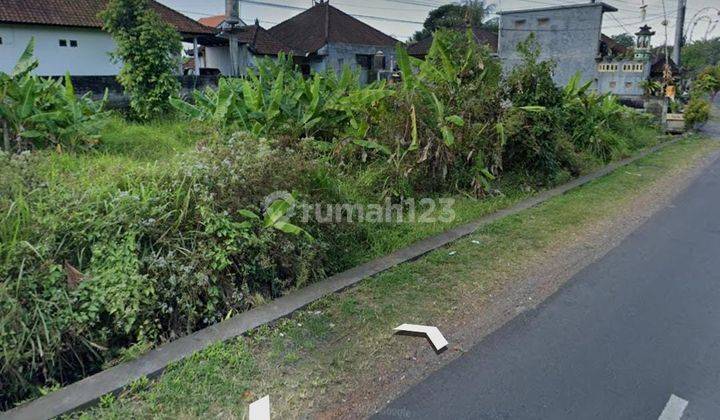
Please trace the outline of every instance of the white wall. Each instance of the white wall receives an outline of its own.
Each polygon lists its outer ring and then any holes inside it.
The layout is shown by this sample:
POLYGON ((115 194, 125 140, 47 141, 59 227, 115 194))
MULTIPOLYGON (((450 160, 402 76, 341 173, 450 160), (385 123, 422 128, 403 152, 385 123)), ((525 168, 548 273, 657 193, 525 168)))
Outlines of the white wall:
POLYGON ((206 47, 205 52, 206 56, 201 59, 201 67, 219 69, 222 74, 227 75, 231 73, 232 66, 228 46, 219 46, 217 47, 206 47))
POLYGON ((39 75, 48 76, 64 75, 68 70, 71 75, 78 76, 96 75, 101 76, 117 75, 121 65, 112 63, 108 54, 115 49, 115 44, 108 34, 98 29, 25 25, 16 25, 0 24, 0 36, 2 40, 0 47, 0 71, 7 72, 11 71, 32 37, 36 39, 35 56, 39 61, 39 66, 34 72, 39 75), (59 47, 59 39, 64 39, 68 41, 68 47, 59 47), (70 47, 70 40, 76 40, 79 45, 75 48, 70 47))
MULTIPOLYGON (((232 75, 232 63, 228 46, 219 46, 217 47, 206 47, 205 51, 206 57, 201 58, 201 67, 219 69, 222 75, 232 75)), ((257 56, 250 52, 246 45, 241 45, 239 50, 241 67, 253 68, 257 67, 257 62, 264 56, 257 56)), ((275 60, 275 56, 269 56, 269 58, 275 60)))
POLYGON ((517 50, 518 44, 525 41, 533 32, 541 48, 540 60, 554 60, 557 66, 553 76, 555 82, 563 87, 579 71, 583 82, 591 81, 596 84, 597 67, 597 58, 600 42, 604 6, 600 3, 592 4, 588 2, 570 6, 502 12, 499 40, 499 54, 506 72, 522 64, 523 58, 517 50))

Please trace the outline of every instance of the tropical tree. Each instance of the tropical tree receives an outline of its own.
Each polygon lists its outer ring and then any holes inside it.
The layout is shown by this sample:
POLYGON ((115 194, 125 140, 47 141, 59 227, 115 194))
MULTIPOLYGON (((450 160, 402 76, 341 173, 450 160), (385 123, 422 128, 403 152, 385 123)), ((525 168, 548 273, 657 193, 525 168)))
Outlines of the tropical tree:
POLYGON ((633 48, 635 45, 635 41, 634 37, 630 34, 626 33, 622 33, 622 34, 613 35, 611 38, 616 42, 622 46, 628 48, 633 48))
POLYGON ((3 148, 7 151, 21 151, 31 148, 52 146, 60 150, 64 148, 79 146, 90 146, 96 143, 100 129, 107 121, 107 113, 103 111, 105 101, 93 102, 90 92, 82 96, 77 96, 69 74, 62 80, 54 80, 50 78, 43 78, 30 73, 38 66, 38 60, 33 57, 35 42, 33 37, 27 46, 13 70, 8 74, 0 71, 0 126, 2 126, 3 148))
POLYGON ((430 12, 424 23, 422 30, 416 32, 410 41, 418 41, 429 37, 437 30, 443 28, 454 28, 463 26, 467 23, 474 27, 482 26, 484 18, 494 10, 494 5, 487 5, 484 0, 467 0, 460 4, 446 4, 430 12))
POLYGON ((118 46, 112 57, 123 64, 118 79, 130 97, 130 105, 134 117, 145 120, 160 116, 170 109, 169 98, 177 95, 180 86, 175 74, 182 47, 180 36, 176 29, 162 20, 148 5, 147 0, 110 0, 107 9, 101 13, 105 30, 111 35, 118 46))
POLYGON ((704 40, 696 41, 683 47, 682 52, 682 60, 683 66, 689 70, 693 74, 697 74, 707 67, 720 64, 720 37, 709 40, 704 40))

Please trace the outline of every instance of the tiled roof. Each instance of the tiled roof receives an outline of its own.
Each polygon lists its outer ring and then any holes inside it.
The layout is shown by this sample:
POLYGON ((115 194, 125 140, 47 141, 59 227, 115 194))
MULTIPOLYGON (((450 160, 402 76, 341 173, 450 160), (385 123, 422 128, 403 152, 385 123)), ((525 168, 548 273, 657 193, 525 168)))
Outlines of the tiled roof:
MULTIPOLYGON (((657 77, 659 78, 663 76, 666 61, 666 57, 664 53, 657 53, 652 57, 651 62, 651 71, 650 73, 651 77, 657 77)), ((679 74, 679 70, 676 64, 672 58, 668 58, 667 61, 670 67, 672 74, 675 75, 679 74)))
MULTIPOLYGON (((236 28, 236 33, 239 43, 243 44, 247 44, 250 49, 256 54, 265 55, 277 55, 282 52, 290 54, 292 52, 291 49, 275 39, 267 30, 261 27, 257 21, 254 25, 240 26, 236 28)), ((225 15, 219 15, 197 20, 204 25, 214 25, 216 27, 223 23, 225 19, 225 15)), ((218 43, 222 45, 227 45, 227 38, 217 38, 218 43)), ((188 55, 192 55, 191 51, 188 55)))
MULTIPOLYGON (((492 52, 497 52, 498 48, 498 33, 482 28, 474 28, 473 31, 475 37, 479 44, 488 46, 492 52)), ((428 54, 434 38, 430 36, 409 46, 408 49, 408 54, 417 57, 424 57, 428 54)), ((466 30, 457 28, 457 30, 466 30)))
POLYGON ((616 54, 620 55, 624 54, 628 52, 628 48, 620 44, 612 38, 604 34, 601 34, 601 42, 605 43, 609 49, 610 49, 616 54))
MULTIPOLYGON (((101 28, 103 23, 97 15, 106 8, 109 0, 0 0, 0 23, 10 23, 78 27, 101 28)), ((153 0, 149 0, 150 7, 157 12, 162 19, 177 28, 180 33, 198 35, 214 34, 214 30, 205 26, 190 18, 153 0)))
POLYGON ((270 34, 299 53, 313 53, 329 43, 340 43, 360 45, 383 46, 395 46, 399 41, 368 25, 332 6, 325 1, 275 26, 269 30, 270 34))
POLYGON ((257 24, 241 27, 241 31, 238 35, 239 42, 246 44, 255 54, 270 55, 277 55, 282 52, 290 53, 291 49, 275 39, 268 31, 257 24))
POLYGON ((225 15, 219 15, 215 16, 212 16, 198 19, 198 22, 203 25, 213 28, 217 28, 223 23, 225 19, 225 15))

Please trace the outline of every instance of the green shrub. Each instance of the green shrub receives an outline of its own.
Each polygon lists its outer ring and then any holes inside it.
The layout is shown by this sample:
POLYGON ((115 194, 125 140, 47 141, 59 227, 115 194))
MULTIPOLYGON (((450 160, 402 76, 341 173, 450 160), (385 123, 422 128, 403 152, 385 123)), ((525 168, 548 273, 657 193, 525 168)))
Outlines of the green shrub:
POLYGON ((705 123, 709 120, 711 113, 711 103, 705 99, 695 97, 691 99, 685 109, 684 118, 686 127, 691 130, 696 128, 697 126, 705 123))
POLYGON ((636 117, 637 113, 622 105, 618 102, 615 96, 609 94, 601 95, 589 90, 592 82, 580 86, 580 74, 571 79, 564 92, 563 109, 563 129, 570 134, 572 141, 578 150, 606 162, 628 153, 629 147, 626 141, 628 137, 627 121, 639 122, 636 117))
POLYGON ((720 90, 720 65, 710 66, 701 71, 698 75, 693 86, 693 96, 709 95, 713 100, 720 90))
POLYGON ((383 126, 385 130, 381 135, 382 141, 391 152, 389 170, 385 178, 385 195, 408 196, 414 191, 437 192, 453 190, 468 190, 479 196, 487 193, 490 183, 502 169, 502 129, 497 124, 503 111, 500 105, 500 66, 486 48, 479 47, 471 31, 460 33, 454 31, 442 30, 437 32, 426 60, 422 61, 409 57, 404 47, 397 47, 398 64, 404 79, 398 87, 383 126))
POLYGON ((330 171, 302 153, 275 147, 268 142, 240 136, 226 144, 210 146, 188 154, 173 164, 148 167, 100 184, 47 183, 38 167, 43 157, 39 154, 2 157, 3 182, 0 188, 0 314, 0 385, 3 389, 3 406, 13 399, 36 395, 39 386, 76 379, 116 356, 119 350, 139 342, 168 340, 222 320, 229 312, 240 312, 291 289, 324 277, 326 267, 333 266, 324 260, 332 226, 307 227, 318 240, 312 240, 284 225, 264 223, 251 214, 260 214, 264 196, 277 190, 308 191, 320 200, 325 191, 314 183, 320 170, 330 171))
POLYGON ((540 47, 532 34, 526 41, 518 45, 518 50, 523 58, 523 62, 512 70, 505 81, 503 96, 510 111, 503 122, 506 127, 507 142, 504 148, 503 157, 506 169, 525 173, 529 175, 547 179, 554 177, 571 158, 567 153, 572 151, 562 130, 562 119, 563 93, 555 84, 552 77, 556 63, 549 61, 540 61, 540 47))

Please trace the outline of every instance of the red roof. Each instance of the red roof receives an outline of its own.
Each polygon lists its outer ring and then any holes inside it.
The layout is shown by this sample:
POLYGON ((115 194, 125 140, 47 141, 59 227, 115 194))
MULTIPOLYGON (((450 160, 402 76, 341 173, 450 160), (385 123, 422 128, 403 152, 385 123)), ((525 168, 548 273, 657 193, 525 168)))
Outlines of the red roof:
POLYGON ((298 52, 313 53, 329 43, 339 43, 375 46, 395 46, 399 41, 368 25, 332 6, 327 1, 318 4, 303 12, 273 27, 269 31, 274 37, 298 52))
MULTIPOLYGON (((247 44, 251 51, 256 54, 265 55, 277 55, 282 52, 290 54, 292 50, 277 40, 265 29, 261 27, 257 21, 254 25, 242 26, 236 28, 236 33, 238 40, 241 44, 247 44)), ((218 28, 225 20, 225 15, 220 15, 199 19, 198 22, 209 27, 218 28)), ((227 38, 221 38, 217 41, 227 46, 227 38)))
MULTIPOLYGON (((0 23, 9 23, 60 26, 102 28, 102 21, 98 16, 106 7, 109 0, 0 0, 0 23)), ((214 30, 205 26, 186 16, 153 0, 149 0, 150 7, 157 12, 162 19, 171 24, 181 33, 192 35, 206 35, 213 34, 214 30)))
POLYGON ((223 23, 225 19, 225 15, 216 15, 218 16, 213 16, 202 18, 201 18, 197 21, 203 25, 213 28, 217 28, 223 23))

